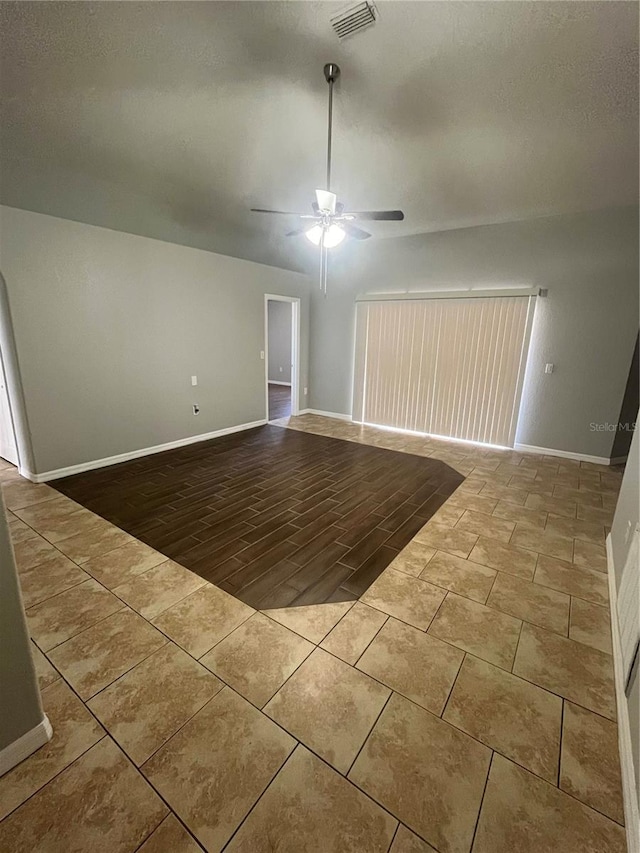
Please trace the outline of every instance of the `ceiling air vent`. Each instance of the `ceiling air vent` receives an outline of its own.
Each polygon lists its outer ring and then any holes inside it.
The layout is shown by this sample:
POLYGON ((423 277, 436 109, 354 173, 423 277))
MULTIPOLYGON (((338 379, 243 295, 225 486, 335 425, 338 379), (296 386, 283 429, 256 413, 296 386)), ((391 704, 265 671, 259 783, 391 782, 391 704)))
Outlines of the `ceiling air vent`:
POLYGON ((374 4, 366 1, 349 7, 339 14, 331 18, 331 24, 339 39, 342 39, 352 35, 371 25, 375 24, 377 15, 377 11, 374 4))

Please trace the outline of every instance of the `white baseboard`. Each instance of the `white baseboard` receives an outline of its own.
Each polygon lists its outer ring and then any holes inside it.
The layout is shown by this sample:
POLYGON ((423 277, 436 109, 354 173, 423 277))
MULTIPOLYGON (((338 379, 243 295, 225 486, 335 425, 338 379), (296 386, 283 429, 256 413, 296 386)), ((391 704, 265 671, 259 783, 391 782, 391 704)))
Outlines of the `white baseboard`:
POLYGON ((528 452, 545 455, 605 465, 621 464, 626 461, 626 457, 620 457, 613 459, 576 453, 565 451, 516 443, 513 450, 528 452))
MULTIPOLYGON (((611 459, 604 457, 593 456, 546 448, 521 444, 514 444, 514 450, 546 455, 606 465, 614 465, 626 462, 627 457, 618 457, 611 459)), ((308 414, 312 414, 346 421, 353 422, 351 415, 320 410, 309 408, 299 410, 299 415, 308 414)), ((466 443, 464 439, 450 439, 466 443)), ((403 430, 397 430, 401 432, 411 432, 403 430)), ((438 438, 446 438, 439 435, 438 438)), ((422 436, 427 434, 419 433, 422 436)), ((378 425, 382 429, 386 428, 378 425)))
POLYGON ((292 382, 286 382, 273 380, 269 379, 268 382, 269 385, 275 385, 291 387, 292 382))
MULTIPOLYGON (((620 464, 626 461, 627 457, 620 457, 612 459, 569 452, 521 444, 514 444, 514 450, 541 454, 606 465, 620 464)), ((319 410, 310 408, 299 411, 299 414, 312 414, 356 423, 350 415, 319 410)), ((382 429, 393 429, 394 431, 429 437, 429 434, 416 432, 408 430, 401 430, 374 424, 367 424, 382 429)), ((464 439, 456 439, 443 436, 432 436, 436 438, 464 443, 478 444, 476 442, 470 442, 464 439)))
POLYGON ((36 483, 46 482, 75 474, 108 466, 200 442, 265 425, 268 421, 262 418, 261 420, 225 428, 159 445, 145 448, 72 466, 41 473, 34 473, 21 468, 19 472, 22 476, 36 483))
POLYGON ((626 832, 628 853, 640 853, 640 813, 633 758, 630 723, 623 674, 622 652, 617 612, 617 591, 611 543, 611 534, 606 537, 606 547, 610 604, 610 614, 612 634, 614 671, 617 712, 619 752, 620 756, 626 832))
POLYGON ((28 731, 15 741, 0 751, 0 776, 6 773, 50 740, 53 733, 48 717, 44 715, 40 723, 35 727, 28 731))
POLYGON ((309 408, 298 411, 300 415, 305 414, 312 414, 329 418, 343 420, 351 422, 352 420, 352 416, 347 414, 331 412, 309 408))

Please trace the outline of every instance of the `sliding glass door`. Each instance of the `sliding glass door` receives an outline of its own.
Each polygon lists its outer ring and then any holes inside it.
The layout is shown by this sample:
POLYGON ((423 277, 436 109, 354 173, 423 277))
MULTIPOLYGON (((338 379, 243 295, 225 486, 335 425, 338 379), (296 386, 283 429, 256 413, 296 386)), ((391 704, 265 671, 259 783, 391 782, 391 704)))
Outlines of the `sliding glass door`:
POLYGON ((521 296, 458 298, 430 298, 393 301, 365 301, 357 303, 357 322, 354 402, 354 420, 367 423, 504 446, 512 446, 514 442, 535 297, 521 296))

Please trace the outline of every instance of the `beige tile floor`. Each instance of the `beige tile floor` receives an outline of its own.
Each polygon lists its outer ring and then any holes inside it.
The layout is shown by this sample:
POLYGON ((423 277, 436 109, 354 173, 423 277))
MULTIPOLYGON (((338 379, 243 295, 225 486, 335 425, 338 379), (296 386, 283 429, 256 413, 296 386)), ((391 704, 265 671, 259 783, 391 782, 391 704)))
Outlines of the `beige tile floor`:
POLYGON ((34 664, 55 735, 50 743, 0 779, 0 850, 15 853, 134 853, 194 853, 199 850, 252 853, 621 853, 625 851, 604 544, 622 474, 607 467, 402 435, 308 415, 280 425, 443 460, 466 476, 465 482, 358 601, 257 612, 44 485, 30 484, 8 466, 0 471, 33 643, 34 664))

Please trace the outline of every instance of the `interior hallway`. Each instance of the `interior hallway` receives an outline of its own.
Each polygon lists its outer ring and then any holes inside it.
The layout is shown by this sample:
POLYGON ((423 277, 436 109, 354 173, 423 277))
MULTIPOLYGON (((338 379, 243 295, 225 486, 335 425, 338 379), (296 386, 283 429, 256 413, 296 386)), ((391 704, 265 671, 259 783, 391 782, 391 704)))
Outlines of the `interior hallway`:
POLYGON ((284 418, 288 418, 291 414, 291 387, 289 386, 275 384, 270 382, 268 385, 269 411, 268 416, 269 421, 284 418))
POLYGON ((16 851, 194 851, 351 853, 512 853, 623 853, 625 849, 617 744, 604 538, 611 521, 622 474, 607 467, 401 435, 305 415, 288 427, 440 460, 467 478, 358 600, 259 612, 50 488, 20 479, 11 467, 2 469, 3 483, 44 704, 55 731, 53 740, 0 780, 0 849, 16 851))

